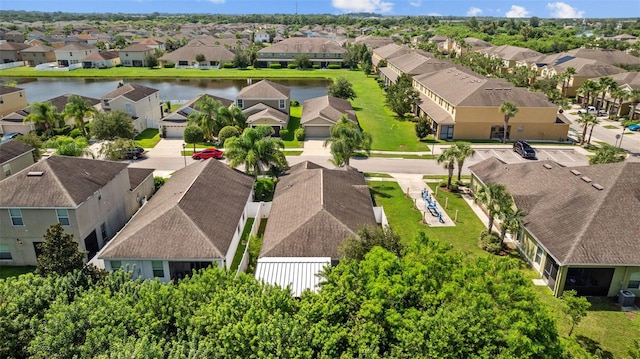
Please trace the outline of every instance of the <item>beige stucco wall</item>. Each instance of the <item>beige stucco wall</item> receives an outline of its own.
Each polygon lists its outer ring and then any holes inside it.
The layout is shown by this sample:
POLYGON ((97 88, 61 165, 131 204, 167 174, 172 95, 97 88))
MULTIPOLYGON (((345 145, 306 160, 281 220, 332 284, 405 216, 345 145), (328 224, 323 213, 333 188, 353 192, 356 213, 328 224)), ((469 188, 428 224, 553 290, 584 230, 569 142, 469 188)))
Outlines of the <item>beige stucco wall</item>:
POLYGON ((131 218, 138 210, 141 206, 144 201, 149 199, 154 193, 155 188, 154 187, 153 173, 151 173, 138 187, 128 192, 126 207, 127 218, 131 218))
POLYGON ((29 66, 36 66, 45 63, 55 62, 56 60, 55 54, 52 50, 48 52, 23 52, 22 54, 23 60, 28 62, 29 66))
POLYGON ((139 119, 133 122, 134 126, 137 131, 140 132, 147 128, 147 119, 151 119, 157 121, 159 121, 162 117, 158 92, 144 98, 137 102, 134 102, 122 96, 111 100, 109 104, 110 111, 122 111, 138 118, 139 119), (127 104, 130 104, 131 110, 129 113, 127 110, 127 104))
POLYGON ((285 98, 285 107, 280 109, 279 104, 279 100, 269 99, 250 99, 238 98, 243 100, 243 105, 242 110, 247 109, 257 104, 262 103, 287 114, 289 114, 290 106, 290 100, 285 98))
POLYGON ((6 94, 0 96, 0 116, 5 116, 11 113, 22 109, 28 106, 25 90, 21 90, 13 93, 6 94))
POLYGON ((81 63, 84 58, 98 52, 98 48, 90 48, 92 49, 80 50, 74 50, 70 51, 66 50, 55 50, 56 61, 62 61, 66 60, 70 63, 68 64, 81 63))
POLYGON ((29 166, 34 163, 32 152, 28 152, 24 154, 14 158, 9 161, 0 165, 0 180, 6 178, 5 173, 4 167, 8 166, 11 172, 10 176, 11 175, 15 174, 21 170, 29 166))
POLYGON ((152 48, 148 51, 143 52, 141 51, 124 51, 120 52, 120 57, 122 65, 128 67, 133 66, 133 61, 141 61, 143 65, 141 66, 146 66, 145 59, 146 56, 153 53, 152 48))

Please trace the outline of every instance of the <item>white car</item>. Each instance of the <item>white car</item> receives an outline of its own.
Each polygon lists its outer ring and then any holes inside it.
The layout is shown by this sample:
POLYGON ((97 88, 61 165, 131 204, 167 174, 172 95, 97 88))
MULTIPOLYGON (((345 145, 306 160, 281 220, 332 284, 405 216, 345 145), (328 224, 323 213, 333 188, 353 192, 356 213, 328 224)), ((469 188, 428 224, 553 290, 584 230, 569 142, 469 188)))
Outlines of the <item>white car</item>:
POLYGON ((589 113, 590 114, 597 115, 597 111, 595 107, 593 106, 589 106, 586 108, 580 109, 578 110, 578 114, 585 114, 589 113))

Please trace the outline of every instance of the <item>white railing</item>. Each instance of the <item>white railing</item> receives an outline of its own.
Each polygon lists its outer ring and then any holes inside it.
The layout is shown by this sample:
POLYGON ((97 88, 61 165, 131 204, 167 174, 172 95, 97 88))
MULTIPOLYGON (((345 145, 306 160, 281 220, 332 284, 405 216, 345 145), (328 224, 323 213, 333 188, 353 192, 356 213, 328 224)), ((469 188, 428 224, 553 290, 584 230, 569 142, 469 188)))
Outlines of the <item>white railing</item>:
POLYGON ((23 61, 20 61, 16 62, 6 63, 0 64, 0 70, 26 66, 26 63, 23 61))
POLYGON ((258 202, 260 203, 253 202, 249 207, 249 217, 255 218, 251 228, 249 237, 245 240, 247 241, 243 256, 238 268, 236 275, 237 275, 241 272, 245 272, 248 266, 250 257, 249 254, 250 241, 251 237, 257 235, 260 227, 261 220, 264 218, 268 218, 270 212, 271 206, 271 202, 258 202))

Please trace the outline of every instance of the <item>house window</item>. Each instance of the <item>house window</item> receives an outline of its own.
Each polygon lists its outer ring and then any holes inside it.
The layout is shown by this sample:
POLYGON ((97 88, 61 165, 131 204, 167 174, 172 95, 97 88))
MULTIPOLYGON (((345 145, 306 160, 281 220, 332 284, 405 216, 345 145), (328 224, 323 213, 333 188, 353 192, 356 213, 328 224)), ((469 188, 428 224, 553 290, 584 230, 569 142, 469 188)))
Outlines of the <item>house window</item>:
POLYGON ((0 244, 0 260, 12 260, 12 256, 8 245, 6 244, 0 244))
POLYGON ((110 260, 111 269, 115 271, 120 269, 122 265, 121 261, 117 260, 112 260, 111 262, 110 260))
POLYGON ((69 226, 70 224, 69 216, 68 211, 67 209, 56 209, 56 213, 58 220, 59 223, 64 226, 69 226))
POLYGON ((71 52, 70 51, 69 56, 73 56, 73 53, 71 52))
MULTIPOLYGON (((629 282, 627 286, 628 289, 640 289, 640 272, 636 272, 631 274, 629 282)), ((0 254, 1 255, 1 251, 0 254)))
POLYGON ((3 167, 4 176, 7 177, 11 175, 11 168, 9 164, 4 164, 3 167))
POLYGON ((163 262, 161 261, 152 261, 152 268, 154 277, 164 277, 164 271, 163 262))
POLYGON ((10 216, 11 220, 13 226, 24 226, 24 223, 20 209, 10 208, 9 211, 10 216))
POLYGON ((103 241, 106 241, 108 237, 108 235, 106 223, 103 222, 100 227, 101 233, 101 234, 103 241))
POLYGON ((279 108, 281 109, 285 109, 285 101, 286 100, 282 99, 280 100, 279 101, 279 108))
POLYGON ((128 114, 132 115, 133 114, 132 109, 132 107, 130 103, 126 103, 125 105, 125 109, 128 114))
POLYGON ((535 263, 540 264, 542 259, 543 251, 541 247, 538 247, 535 256, 535 263))
POLYGON ((236 102, 238 107, 242 109, 243 107, 243 99, 237 99, 236 102))

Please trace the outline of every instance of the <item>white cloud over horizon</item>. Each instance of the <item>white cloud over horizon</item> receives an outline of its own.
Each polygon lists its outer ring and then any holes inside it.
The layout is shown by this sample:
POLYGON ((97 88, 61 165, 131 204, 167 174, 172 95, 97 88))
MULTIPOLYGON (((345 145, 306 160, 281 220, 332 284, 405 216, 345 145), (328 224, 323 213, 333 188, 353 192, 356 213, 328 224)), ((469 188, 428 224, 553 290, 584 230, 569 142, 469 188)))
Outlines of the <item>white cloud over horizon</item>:
POLYGON ((566 3, 562 2, 556 2, 552 3, 548 3, 546 7, 550 12, 551 17, 556 18, 583 18, 585 14, 585 11, 580 11, 566 3))
POLYGON ((416 1, 410 1, 409 3, 411 6, 418 7, 422 6, 422 1, 420 0, 416 1))
POLYGON ((505 16, 508 18, 524 18, 529 16, 529 11, 525 8, 521 6, 516 5, 512 5, 509 11, 506 12, 505 16))
POLYGON ((483 10, 479 8, 475 7, 470 7, 466 14, 468 16, 477 16, 482 14, 483 12, 483 10))
POLYGON ((390 2, 386 2, 381 0, 332 0, 332 6, 337 9, 347 12, 364 12, 387 13, 393 10, 394 3, 390 2))
POLYGON ((206 0, 209 2, 215 4, 224 4, 225 2, 225 0, 206 0))

